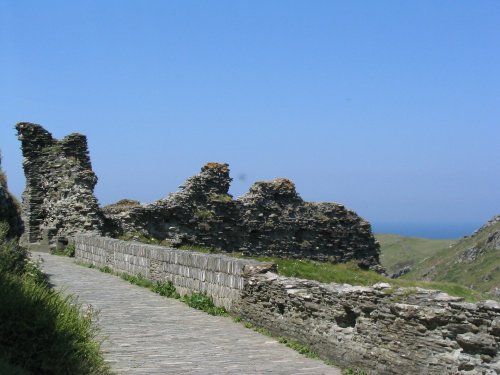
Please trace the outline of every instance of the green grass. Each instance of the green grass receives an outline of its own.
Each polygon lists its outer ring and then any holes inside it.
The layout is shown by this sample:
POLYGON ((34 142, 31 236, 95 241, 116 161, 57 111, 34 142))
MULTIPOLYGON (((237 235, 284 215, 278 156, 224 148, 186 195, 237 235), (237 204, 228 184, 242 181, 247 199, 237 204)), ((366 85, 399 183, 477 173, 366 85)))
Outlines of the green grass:
POLYGON ((193 245, 183 245, 178 248, 181 250, 185 250, 198 252, 203 253, 218 253, 222 250, 218 249, 210 248, 201 246, 193 245))
MULTIPOLYGON (((207 253, 217 253, 221 252, 226 255, 241 258, 254 259, 265 262, 271 262, 278 265, 278 274, 288 277, 294 277, 318 281, 324 283, 334 283, 367 286, 371 286, 377 283, 382 282, 389 283, 394 289, 402 287, 407 288, 420 287, 426 289, 433 289, 443 291, 453 296, 461 297, 470 302, 494 298, 489 294, 482 292, 484 291, 473 290, 458 280, 437 280, 435 281, 403 278, 393 279, 388 278, 373 271, 360 269, 356 261, 335 264, 304 259, 291 259, 272 257, 250 257, 236 252, 230 253, 226 253, 219 249, 215 249, 199 246, 187 245, 189 246, 182 246, 181 249, 207 253)), ((424 244, 425 252, 430 252, 442 245, 433 244, 433 240, 413 239, 409 239, 408 243, 415 247, 419 244, 424 244)), ((392 237, 387 234, 386 239, 392 237)), ((445 244, 449 244, 449 241, 445 240, 445 244)))
POLYGON ((432 256, 424 260, 415 266, 413 271, 403 277, 405 279, 409 281, 414 280, 430 280, 441 283, 458 283, 479 292, 487 293, 495 287, 500 287, 500 259, 498 255, 498 250, 494 248, 493 244, 487 244, 487 239, 496 231, 500 231, 500 222, 471 237, 461 239, 452 247, 443 249, 432 256), (482 248, 485 252, 472 262, 468 262, 460 261, 460 256, 467 250, 472 248, 482 248))
POLYGON ((61 250, 55 249, 51 251, 51 254, 61 256, 71 257, 75 257, 75 245, 73 244, 69 244, 65 249, 61 250))
POLYGON ((362 370, 358 369, 355 369, 349 368, 344 370, 343 370, 342 374, 345 375, 368 375, 368 373, 362 370))
POLYGON ((215 306, 211 297, 208 296, 204 293, 194 293, 181 297, 181 301, 185 303, 189 306, 196 309, 201 310, 211 315, 218 316, 227 316, 228 314, 224 308, 215 306))
MULTIPOLYGON (((131 275, 126 273, 122 273, 118 275, 123 279, 127 281, 132 284, 143 287, 151 289, 153 287, 154 283, 150 280, 145 278, 141 275, 131 275)), ((107 272, 104 267, 101 272, 111 273, 113 272, 107 272)))
POLYGON ((284 344, 288 347, 309 358, 318 359, 319 355, 310 348, 309 346, 301 344, 300 342, 283 337, 278 337, 278 342, 284 344))
POLYGON ((95 317, 95 311, 90 307, 84 310, 72 296, 65 296, 49 288, 46 277, 40 270, 38 263, 28 258, 29 252, 19 247, 15 241, 7 241, 2 236, 6 225, 0 224, 0 372, 4 374, 22 374, 26 373, 43 374, 110 374, 109 369, 100 353, 100 343, 96 340, 97 332, 92 322, 95 317))
POLYGON ((396 235, 386 234, 376 234, 375 237, 380 244, 381 250, 380 262, 390 275, 397 272, 407 266, 412 267, 428 257, 435 255, 439 251, 448 248, 451 243, 456 242, 452 240, 437 240, 396 235))
POLYGON ((171 298, 180 299, 180 294, 177 292, 175 287, 172 282, 168 280, 168 281, 161 282, 157 281, 151 288, 153 292, 166 297, 171 298))
MULTIPOLYGON (((241 253, 223 253, 226 255, 241 258, 254 259, 265 262, 270 262, 278 265, 278 274, 288 277, 294 277, 318 281, 324 283, 333 283, 369 286, 382 282, 391 284, 393 290, 400 287, 409 288, 419 287, 426 289, 440 290, 454 296, 461 297, 470 302, 494 298, 489 294, 468 288, 468 287, 458 282, 438 281, 412 280, 402 278, 392 279, 379 274, 373 271, 361 269, 358 265, 356 261, 335 264, 304 259, 291 259, 272 257, 252 257, 246 256, 241 253)), ((206 253, 216 253, 222 251, 219 249, 214 249, 198 246, 182 246, 181 249, 201 252, 206 253)))
POLYGON ((209 198, 212 202, 227 203, 232 202, 232 196, 228 194, 217 194, 213 193, 211 194, 210 194, 209 198))
POLYGON ((355 261, 344 263, 333 264, 326 262, 320 262, 309 260, 286 259, 271 257, 248 257, 238 253, 228 254, 243 258, 249 258, 277 264, 278 268, 278 274, 289 277, 294 277, 318 281, 324 283, 332 283, 347 284, 365 286, 371 286, 377 283, 382 282, 391 284, 393 290, 400 287, 409 288, 419 287, 426 289, 434 289, 443 291, 451 295, 461 297, 467 301, 472 302, 491 298, 491 296, 471 289, 458 283, 410 280, 400 278, 396 279, 392 279, 379 274, 373 271, 361 269, 355 261))

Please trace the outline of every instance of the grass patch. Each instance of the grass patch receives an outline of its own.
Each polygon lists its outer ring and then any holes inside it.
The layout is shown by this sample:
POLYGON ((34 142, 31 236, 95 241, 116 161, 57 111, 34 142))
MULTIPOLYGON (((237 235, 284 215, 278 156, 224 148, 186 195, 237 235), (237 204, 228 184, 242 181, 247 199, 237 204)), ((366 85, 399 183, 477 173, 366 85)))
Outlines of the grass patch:
POLYGON ((224 308, 215 306, 211 297, 208 296, 204 293, 194 293, 181 297, 181 301, 185 303, 189 306, 196 309, 201 310, 211 315, 218 316, 227 316, 228 314, 224 308))
POLYGON ((220 249, 217 249, 206 247, 194 245, 183 245, 179 247, 179 249, 184 250, 193 251, 203 253, 217 253, 221 251, 220 249))
MULTIPOLYGON (((449 284, 456 283, 487 294, 500 284, 500 262, 497 249, 494 241, 490 241, 500 229, 500 223, 496 223, 478 232, 474 236, 463 238, 456 242, 454 246, 445 248, 428 258, 417 264, 412 271, 402 278, 409 280, 431 280, 437 283, 449 284), (473 249, 480 249, 481 253, 472 259, 467 259, 466 253, 473 249)), ((499 297, 490 296, 491 300, 499 297)))
MULTIPOLYGON (((143 287, 151 289, 154 285, 152 281, 143 277, 142 275, 132 275, 125 273, 118 274, 122 279, 127 281, 132 284, 143 287)), ((107 272, 110 273, 112 272, 107 272)))
POLYGON ((157 281, 151 288, 152 291, 162 296, 164 296, 170 298, 180 299, 180 295, 176 290, 175 286, 173 284, 170 280, 162 282, 157 281))
POLYGON ((288 347, 309 358, 311 358, 315 359, 319 358, 319 355, 308 347, 307 345, 304 345, 299 342, 295 340, 291 340, 283 337, 278 337, 278 342, 285 344, 288 347))
POLYGON ((379 274, 373 271, 361 269, 355 261, 337 264, 301 259, 286 259, 271 257, 250 257, 244 256, 240 253, 227 254, 243 258, 256 259, 262 261, 275 263, 278 267, 278 274, 288 277, 294 277, 318 281, 324 283, 334 283, 367 286, 371 286, 381 282, 388 283, 393 287, 389 292, 399 288, 413 288, 418 287, 426 289, 440 290, 454 296, 461 297, 470 302, 475 302, 486 299, 492 299, 491 295, 470 289, 458 283, 427 281, 409 280, 404 278, 392 279, 379 274))
POLYGON ((380 244, 381 250, 380 261, 382 266, 386 269, 389 274, 395 273, 407 266, 412 267, 427 258, 434 255, 439 251, 449 247, 453 240, 437 240, 396 235, 386 234, 376 234, 375 237, 380 244))
POLYGON ((218 194, 212 193, 211 195, 210 193, 209 199, 213 202, 224 203, 228 203, 233 201, 232 196, 228 194, 218 194))
POLYGON ((93 324, 96 313, 91 307, 84 310, 72 296, 65 296, 49 288, 46 277, 40 270, 38 262, 28 259, 29 253, 18 246, 15 241, 5 241, 5 225, 2 223, 0 233, 0 277, 0 374, 23 374, 27 373, 46 374, 110 374, 109 368, 100 354, 100 343, 96 340, 97 332, 93 324))
POLYGON ((61 250, 55 249, 51 251, 51 254, 61 256, 71 257, 74 258, 76 249, 74 244, 70 244, 61 250))
POLYGON ((358 369, 347 368, 349 369, 344 369, 342 373, 344 375, 368 375, 368 373, 362 370, 358 369))

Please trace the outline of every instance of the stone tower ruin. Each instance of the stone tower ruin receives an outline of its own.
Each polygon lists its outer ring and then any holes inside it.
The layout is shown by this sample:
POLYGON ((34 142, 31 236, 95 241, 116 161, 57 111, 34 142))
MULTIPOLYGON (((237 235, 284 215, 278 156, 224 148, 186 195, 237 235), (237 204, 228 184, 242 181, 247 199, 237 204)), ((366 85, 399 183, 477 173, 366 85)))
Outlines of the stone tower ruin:
POLYGON ((54 245, 59 238, 68 236, 78 232, 93 232, 101 234, 103 227, 103 218, 96 198, 94 194, 94 188, 97 182, 97 178, 92 169, 87 146, 87 140, 84 135, 73 133, 58 141, 40 125, 23 122, 16 125, 24 159, 23 166, 26 178, 26 188, 22 197, 22 215, 25 226, 25 231, 21 239, 21 243, 28 247, 45 246, 54 245))

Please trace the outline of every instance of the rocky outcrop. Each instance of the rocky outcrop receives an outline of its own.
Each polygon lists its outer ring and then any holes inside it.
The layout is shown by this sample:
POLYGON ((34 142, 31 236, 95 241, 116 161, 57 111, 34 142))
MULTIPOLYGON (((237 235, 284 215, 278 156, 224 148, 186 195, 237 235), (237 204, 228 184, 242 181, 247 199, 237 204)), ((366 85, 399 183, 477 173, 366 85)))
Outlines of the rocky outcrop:
POLYGON ((23 229, 23 225, 20 214, 20 210, 17 202, 14 196, 10 194, 8 190, 7 183, 7 179, 4 173, 1 169, 1 156, 0 159, 0 222, 5 222, 9 225, 9 229, 7 233, 7 237, 10 238, 17 237, 21 236, 23 229))
POLYGON ((324 284, 314 281, 283 277, 270 272, 264 274, 255 274, 248 277, 239 301, 233 308, 233 312, 255 325, 265 328, 276 335, 294 339, 309 346, 323 358, 333 360, 341 366, 362 368, 371 374, 437 374, 500 374, 500 358, 498 351, 500 344, 500 303, 493 301, 483 301, 476 304, 462 302, 462 298, 450 296, 441 292, 417 288, 403 289, 392 289, 389 284, 382 283, 369 287, 334 284, 324 284))
POLYGON ((26 244, 37 244, 50 245, 55 243, 58 237, 65 237, 80 232, 88 232, 101 233, 103 228, 103 217, 93 192, 97 179, 92 169, 87 147, 87 141, 84 135, 73 133, 59 141, 53 138, 51 134, 39 125, 30 123, 18 123, 16 127, 24 156, 23 165, 26 178, 26 187, 22 199, 22 212, 25 225, 25 232, 21 241, 26 244))
POLYGON ((318 203, 304 202, 297 192, 293 183, 289 179, 279 178, 272 181, 254 183, 247 194, 235 200, 228 193, 231 180, 227 164, 209 163, 202 168, 200 173, 188 179, 178 192, 170 194, 167 198, 145 206, 115 205, 105 210, 106 215, 115 223, 121 233, 138 233, 161 240, 169 239, 174 246, 187 245, 195 245, 222 249, 226 251, 240 251, 248 255, 265 255, 282 257, 305 258, 323 261, 342 262, 357 259, 362 266, 376 268, 379 262, 379 247, 372 233, 370 224, 342 205, 334 203, 318 203))

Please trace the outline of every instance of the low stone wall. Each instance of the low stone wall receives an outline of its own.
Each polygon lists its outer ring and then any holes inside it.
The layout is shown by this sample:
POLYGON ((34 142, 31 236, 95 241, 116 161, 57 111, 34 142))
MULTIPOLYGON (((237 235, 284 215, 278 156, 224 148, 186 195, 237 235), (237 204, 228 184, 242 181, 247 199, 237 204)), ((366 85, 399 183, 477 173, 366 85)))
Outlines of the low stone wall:
POLYGON ((242 274, 245 266, 253 267, 259 265, 257 261, 232 258, 217 254, 207 254, 144 244, 82 234, 74 236, 72 240, 76 247, 75 254, 75 259, 99 267, 109 266, 113 271, 127 273, 133 275, 140 275, 150 280, 159 281, 171 280, 181 295, 196 292, 207 293, 214 301, 216 305, 231 310, 234 301, 238 300, 245 283, 245 279, 242 274))
POLYGON ((379 284, 369 287, 319 283, 314 281, 283 277, 267 271, 271 265, 255 261, 237 259, 218 254, 205 254, 87 235, 77 235, 72 240, 76 246, 76 259, 100 267, 108 266, 116 271, 142 276, 154 280, 171 280, 180 293, 205 292, 213 298, 215 303, 276 335, 294 339, 309 346, 323 357, 346 367, 359 367, 371 374, 500 374, 500 357, 498 353, 500 342, 500 304, 494 301, 485 301, 475 304, 463 302, 461 298, 453 297, 441 292, 416 288, 391 290, 388 284, 379 284))
POLYGON ((323 357, 347 367, 359 367, 373 374, 500 374, 500 360, 498 348, 500 340, 500 304, 494 301, 486 301, 475 304, 465 303, 459 297, 451 297, 445 293, 417 288, 392 290, 388 289, 388 283, 367 287, 333 284, 322 284, 318 282, 282 277, 272 273, 251 276, 245 286, 238 306, 233 309, 235 313, 258 326, 264 327, 274 334, 295 339, 309 346, 323 357))

